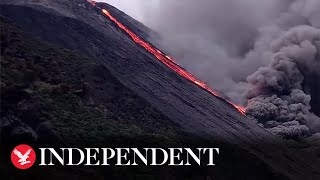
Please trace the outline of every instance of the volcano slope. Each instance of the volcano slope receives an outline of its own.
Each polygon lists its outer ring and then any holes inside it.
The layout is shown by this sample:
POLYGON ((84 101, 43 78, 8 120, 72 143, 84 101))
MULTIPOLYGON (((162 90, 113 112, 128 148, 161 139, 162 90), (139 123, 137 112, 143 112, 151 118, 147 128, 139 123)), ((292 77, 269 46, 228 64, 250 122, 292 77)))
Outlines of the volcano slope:
MULTIPOLYGON (((181 141, 188 136, 196 141, 200 139, 213 144, 221 144, 221 151, 225 151, 221 156, 226 164, 215 171, 214 178, 227 179, 234 179, 240 177, 244 179, 320 179, 319 160, 311 154, 288 148, 285 142, 262 129, 242 115, 233 107, 221 99, 213 96, 197 86, 181 77, 161 63, 153 56, 137 45, 123 32, 97 9, 85 1, 79 0, 66 1, 62 0, 56 1, 1 1, 1 15, 11 20, 33 36, 62 48, 70 49, 74 53, 85 55, 100 67, 98 74, 107 73, 109 78, 94 79, 82 81, 94 82, 92 86, 101 83, 120 84, 117 88, 129 90, 135 98, 119 111, 127 112, 134 106, 138 107, 126 118, 122 117, 125 121, 118 124, 141 126, 152 132, 160 128, 153 124, 160 123, 159 127, 166 129, 174 128, 173 133, 180 137, 177 141, 181 141), (136 114, 140 114, 146 107, 154 110, 147 110, 151 115, 144 115, 140 117, 146 121, 139 121, 136 114), (136 105, 137 98, 143 105, 136 105), (135 121, 130 121, 130 117, 134 117, 135 121), (149 120, 154 123, 147 125, 149 120), (236 163, 232 163, 233 159, 236 163)), ((140 36, 146 39, 150 30, 108 4, 98 4, 98 6, 105 8, 125 25, 140 36)), ((105 88, 94 87, 89 89, 94 89, 87 101, 92 103, 96 106, 100 104, 112 109, 120 105, 107 98, 108 94, 104 92, 105 88), (105 105, 105 101, 110 102, 111 106, 105 105)), ((65 131, 65 135, 74 128, 80 128, 79 132, 87 132, 82 136, 90 138, 92 130, 70 124, 70 129, 65 131)), ((125 93, 115 96, 127 100, 129 95, 125 93)), ((77 70, 72 71, 66 70, 67 76, 75 75, 77 70)), ((95 123, 93 119, 101 119, 98 117, 86 116, 91 119, 89 123, 95 123)), ((163 142, 176 136, 172 135, 158 142, 163 142)), ((163 130, 157 134, 170 134, 163 130)), ((78 94, 85 90, 74 90, 78 94)), ((181 172, 184 178, 189 176, 181 172)), ((70 59, 69 64, 74 64, 70 59)), ((112 99, 117 102, 117 97, 112 99)), ((116 114, 113 118, 120 116, 116 114)), ((180 175, 177 179, 181 179, 180 175)))

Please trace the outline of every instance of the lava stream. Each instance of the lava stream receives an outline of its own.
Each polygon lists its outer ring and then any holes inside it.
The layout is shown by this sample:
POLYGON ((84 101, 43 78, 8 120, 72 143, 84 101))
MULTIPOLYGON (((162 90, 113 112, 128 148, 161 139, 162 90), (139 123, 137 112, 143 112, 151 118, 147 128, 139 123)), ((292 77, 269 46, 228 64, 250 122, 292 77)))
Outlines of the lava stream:
MULTIPOLYGON (((150 44, 146 42, 126 27, 110 14, 110 12, 105 9, 102 9, 102 12, 112 21, 120 28, 124 31, 131 37, 133 41, 141 46, 156 57, 156 58, 171 69, 186 79, 187 79, 195 84, 200 87, 204 89, 213 95, 221 98, 236 108, 241 114, 245 115, 245 108, 235 104, 227 100, 221 96, 202 81, 197 78, 193 75, 181 67, 170 57, 166 55, 159 50, 155 48, 150 44)), ((92 5, 96 6, 95 1, 91 2, 92 5)))

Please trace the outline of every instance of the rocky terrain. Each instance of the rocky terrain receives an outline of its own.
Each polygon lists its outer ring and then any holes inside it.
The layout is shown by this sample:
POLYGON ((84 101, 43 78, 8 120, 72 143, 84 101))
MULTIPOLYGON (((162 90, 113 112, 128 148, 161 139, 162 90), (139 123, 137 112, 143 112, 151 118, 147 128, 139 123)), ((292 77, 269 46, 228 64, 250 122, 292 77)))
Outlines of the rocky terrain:
MULTIPOLYGON (((207 142, 203 145, 216 144, 226 147, 220 167, 196 171, 190 174, 183 171, 163 170, 167 179, 183 179, 189 177, 196 179, 215 177, 219 179, 232 179, 241 177, 241 179, 317 179, 320 175, 319 162, 315 155, 296 150, 295 143, 290 144, 290 149, 286 142, 274 136, 248 119, 226 102, 212 95, 176 74, 135 43, 102 14, 99 10, 82 0, 62 1, 27 1, 2 1, 0 6, 1 20, 1 143, 21 142, 21 140, 35 144, 71 144, 86 145, 110 143, 125 145, 134 142, 138 144, 169 145, 187 145, 191 142, 207 142)), ((108 10, 124 24, 140 36, 146 39, 151 30, 108 4, 98 4, 108 10)), ((140 170, 138 175, 157 175, 157 170, 140 170)), ((84 178, 94 173, 83 170, 84 178)), ((122 170, 112 170, 112 174, 120 175, 122 170)), ((102 169, 97 177, 107 177, 102 169)))

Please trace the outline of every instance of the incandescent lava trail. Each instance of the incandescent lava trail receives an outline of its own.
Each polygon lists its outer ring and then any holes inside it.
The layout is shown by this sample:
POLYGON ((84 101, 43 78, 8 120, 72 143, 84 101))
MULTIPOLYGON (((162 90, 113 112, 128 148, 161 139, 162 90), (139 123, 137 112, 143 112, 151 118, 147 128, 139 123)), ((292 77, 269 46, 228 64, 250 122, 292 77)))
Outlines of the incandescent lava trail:
MULTIPOLYGON (((192 82, 203 89, 207 91, 213 95, 223 99, 230 104, 236 108, 241 114, 245 115, 245 108, 237 105, 227 100, 221 96, 202 81, 197 78, 193 75, 181 67, 170 57, 154 47, 150 44, 145 41, 130 30, 121 23, 113 16, 112 16, 110 12, 105 9, 101 9, 104 15, 110 19, 113 22, 121 29, 125 32, 131 37, 134 42, 138 44, 152 54, 161 62, 184 78, 192 82)), ((96 2, 92 1, 88 1, 94 6, 96 6, 96 2)))

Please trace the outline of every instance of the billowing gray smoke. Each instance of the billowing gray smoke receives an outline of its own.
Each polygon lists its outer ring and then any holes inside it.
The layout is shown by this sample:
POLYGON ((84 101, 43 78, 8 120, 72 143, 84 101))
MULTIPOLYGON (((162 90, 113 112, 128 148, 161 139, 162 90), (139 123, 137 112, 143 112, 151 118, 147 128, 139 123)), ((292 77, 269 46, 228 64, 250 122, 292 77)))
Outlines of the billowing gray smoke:
MULTIPOLYGON (((160 0, 157 8, 153 10, 152 14, 148 14, 147 24, 157 31, 162 38, 156 42, 159 46, 171 53, 180 64, 199 77, 233 101, 247 106, 247 113, 251 118, 271 132, 286 138, 298 138, 319 132, 320 120, 315 114, 320 115, 320 0, 196 0, 160 0)), ((153 37, 151 41, 155 41, 153 37)))
MULTIPOLYGON (((270 43, 270 65, 260 68, 246 79, 249 84, 249 89, 248 94, 249 102, 247 106, 247 111, 249 115, 256 119, 272 132, 287 138, 297 138, 310 133, 309 128, 305 125, 314 125, 309 127, 314 131, 316 127, 315 123, 320 122, 320 118, 310 112, 311 108, 310 102, 312 97, 306 94, 304 86, 309 86, 312 88, 313 84, 319 84, 320 79, 315 79, 309 84, 305 83, 307 78, 317 75, 320 71, 320 29, 307 25, 299 25, 280 33, 280 37, 270 43)), ((318 95, 316 91, 314 96, 318 95)))

